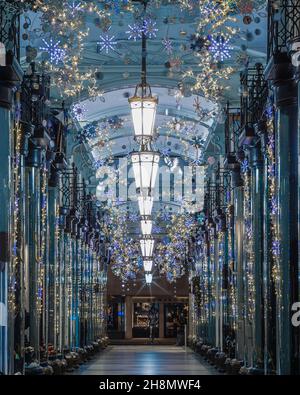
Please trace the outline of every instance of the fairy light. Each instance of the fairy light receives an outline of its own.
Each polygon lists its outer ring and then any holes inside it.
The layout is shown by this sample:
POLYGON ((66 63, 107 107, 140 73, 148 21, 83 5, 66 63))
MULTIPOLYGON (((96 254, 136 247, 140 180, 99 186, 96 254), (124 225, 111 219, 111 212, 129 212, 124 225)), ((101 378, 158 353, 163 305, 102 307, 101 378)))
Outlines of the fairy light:
POLYGON ((255 291, 254 268, 254 259, 253 230, 253 226, 251 204, 251 188, 252 182, 251 171, 247 165, 243 174, 244 184, 244 226, 244 240, 245 262, 246 280, 247 278, 246 286, 247 298, 248 302, 246 312, 247 310, 248 319, 251 324, 254 320, 255 310, 255 291))
POLYGON ((212 313, 212 316, 215 317, 216 315, 216 295, 217 297, 216 288, 216 265, 217 267, 215 260, 215 242, 214 229, 210 227, 209 232, 209 258, 210 272, 209 281, 211 290, 210 299, 210 309, 212 313))
POLYGON ((37 311, 41 315, 43 307, 44 292, 45 270, 45 257, 47 237, 47 199, 48 193, 47 189, 48 177, 48 172, 45 165, 41 171, 41 216, 41 223, 40 246, 38 250, 39 251, 38 264, 38 279, 37 283, 38 287, 37 294, 37 311))
POLYGON ((16 122, 13 132, 15 139, 14 153, 12 175, 13 173, 14 192, 13 197, 14 195, 12 210, 12 231, 11 235, 12 255, 12 263, 11 270, 9 274, 8 304, 12 312, 16 311, 16 286, 16 276, 18 267, 21 263, 19 253, 19 249, 21 240, 21 236, 19 232, 20 220, 20 184, 21 180, 20 176, 21 156, 21 147, 22 131, 19 122, 16 122))
POLYGON ((56 250, 55 248, 56 254, 55 258, 54 277, 54 282, 55 290, 54 288, 55 308, 54 319, 55 341, 55 345, 57 349, 58 343, 58 338, 60 330, 60 319, 59 321, 60 313, 59 307, 60 303, 60 279, 61 281, 60 272, 60 244, 61 234, 59 216, 59 206, 57 203, 56 207, 55 222, 55 240, 56 250))
POLYGON ((275 285, 276 294, 280 298, 282 297, 281 290, 282 275, 281 271, 280 262, 280 250, 281 246, 277 221, 278 209, 277 199, 278 199, 277 193, 276 174, 275 142, 274 133, 274 122, 273 107, 272 110, 272 114, 268 116, 267 123, 267 148, 268 170, 268 194, 270 222, 270 232, 271 250, 270 252, 272 260, 272 278, 275 285))
POLYGON ((237 295, 236 288, 237 290, 235 267, 235 262, 233 248, 233 242, 232 235, 233 231, 232 226, 232 207, 229 202, 227 209, 227 222, 229 226, 227 234, 228 234, 228 255, 230 272, 231 272, 229 285, 230 287, 229 293, 232 324, 233 329, 236 330, 237 328, 237 295))
MULTIPOLYGON (((217 0, 205 0, 198 2, 201 18, 199 18, 197 28, 197 37, 202 39, 203 44, 199 50, 193 52, 198 60, 198 67, 200 71, 196 73, 190 69, 182 71, 182 79, 191 85, 192 92, 199 93, 205 97, 214 101, 218 101, 228 87, 227 81, 234 72, 234 68, 227 65, 217 65, 218 61, 222 61, 230 56, 229 49, 232 49, 228 44, 231 38, 236 35, 237 29, 234 27, 236 20, 232 15, 232 11, 230 5, 226 2, 220 2, 217 0)), ((181 8, 192 11, 194 6, 188 0, 179 0, 181 8)))

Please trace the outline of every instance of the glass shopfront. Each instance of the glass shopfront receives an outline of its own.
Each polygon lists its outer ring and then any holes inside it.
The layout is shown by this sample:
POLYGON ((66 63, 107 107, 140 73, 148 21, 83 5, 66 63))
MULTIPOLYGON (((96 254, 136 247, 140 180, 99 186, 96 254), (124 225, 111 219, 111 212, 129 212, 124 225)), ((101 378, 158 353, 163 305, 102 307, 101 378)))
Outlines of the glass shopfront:
POLYGON ((150 338, 150 325, 153 325, 154 336, 156 339, 159 335, 159 303, 148 303, 141 302, 133 304, 133 321, 132 336, 135 338, 150 338))

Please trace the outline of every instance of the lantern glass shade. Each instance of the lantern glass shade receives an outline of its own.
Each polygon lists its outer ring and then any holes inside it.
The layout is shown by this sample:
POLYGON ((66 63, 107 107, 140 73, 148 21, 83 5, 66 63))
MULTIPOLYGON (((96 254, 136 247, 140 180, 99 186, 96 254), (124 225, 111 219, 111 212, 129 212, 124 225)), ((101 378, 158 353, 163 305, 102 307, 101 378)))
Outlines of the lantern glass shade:
POLYGON ((144 151, 139 152, 134 152, 131 156, 136 186, 136 188, 149 194, 153 189, 155 185, 158 170, 159 162, 159 154, 155 152, 149 151, 150 152, 144 151))
POLYGON ((146 273, 145 276, 146 284, 150 284, 149 285, 152 283, 152 279, 153 277, 151 273, 146 273))
POLYGON ((144 238, 140 240, 140 245, 143 258, 151 258, 153 254, 154 240, 155 239, 148 238, 144 238))
POLYGON ((153 197, 145 196, 147 197, 142 196, 138 196, 138 200, 139 210, 141 216, 151 216, 153 205, 153 197))
POLYGON ((141 220, 141 230, 143 235, 151 235, 152 231, 152 224, 153 226, 152 220, 143 220, 145 219, 141 220))
POLYGON ((153 261, 151 260, 145 260, 143 261, 144 271, 147 272, 151 272, 152 270, 153 261))
POLYGON ((156 113, 157 106, 158 102, 158 98, 152 96, 150 87, 147 85, 138 85, 138 86, 133 97, 129 98, 129 102, 131 110, 135 139, 142 144, 144 144, 153 138, 156 113))

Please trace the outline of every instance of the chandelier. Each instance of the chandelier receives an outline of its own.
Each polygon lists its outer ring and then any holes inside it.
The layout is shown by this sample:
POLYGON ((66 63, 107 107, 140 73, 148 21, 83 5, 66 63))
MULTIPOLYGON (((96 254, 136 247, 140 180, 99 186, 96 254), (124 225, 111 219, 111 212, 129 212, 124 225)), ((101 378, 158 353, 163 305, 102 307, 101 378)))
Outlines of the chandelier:
POLYGON ((138 196, 138 200, 139 210, 141 217, 147 217, 151 216, 151 214, 153 206, 153 197, 149 196, 138 196))
POLYGON ((137 193, 146 196, 150 195, 154 188, 156 180, 160 158, 159 154, 153 151, 141 151, 137 152, 133 152, 131 156, 133 167, 135 181, 136 185, 137 193))
MULTIPOLYGON (((160 158, 159 153, 153 150, 151 144, 154 138, 156 110, 157 110, 158 98, 152 95, 151 86, 147 83, 146 74, 146 58, 147 54, 146 45, 146 35, 143 30, 142 35, 142 59, 141 82, 137 85, 133 96, 129 100, 134 130, 134 139, 140 146, 138 150, 131 153, 131 159, 133 168, 141 222, 140 220, 142 238, 140 240, 140 245, 144 264, 145 278, 146 284, 150 285, 152 281, 152 260, 154 240, 151 236, 153 223, 151 219, 151 215, 153 206, 153 191, 155 186, 158 170, 160 158)), ((147 1, 143 1, 144 7, 144 11, 146 12, 147 1)))
POLYGON ((144 260, 143 263, 144 271, 147 273, 152 271, 153 261, 151 260, 144 260))
POLYGON ((150 237, 144 237, 140 239, 140 249, 141 247, 142 256, 144 260, 147 259, 152 258, 154 246, 154 239, 150 237))
POLYGON ((141 230, 143 235, 150 236, 152 232, 152 224, 153 226, 152 220, 146 219, 142 219, 141 222, 141 230))
MULTIPOLYGON (((154 128, 158 98, 152 95, 151 88, 146 79, 146 58, 147 54, 146 49, 146 34, 142 30, 142 59, 141 82, 136 87, 134 96, 128 99, 130 105, 134 129, 134 135, 135 139, 140 145, 144 146, 153 139, 154 133, 154 128)), ((144 2, 144 10, 146 11, 147 2, 144 2)))

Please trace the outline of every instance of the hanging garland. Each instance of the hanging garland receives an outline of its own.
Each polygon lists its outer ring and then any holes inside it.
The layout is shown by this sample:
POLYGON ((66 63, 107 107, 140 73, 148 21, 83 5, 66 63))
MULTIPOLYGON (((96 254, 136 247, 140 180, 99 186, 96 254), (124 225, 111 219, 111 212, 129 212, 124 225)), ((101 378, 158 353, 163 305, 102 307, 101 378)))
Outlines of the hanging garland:
POLYGON ((12 230, 11 234, 12 250, 12 265, 9 277, 8 303, 12 312, 16 312, 16 288, 18 272, 18 266, 22 263, 21 248, 22 237, 20 231, 21 222, 20 213, 20 184, 21 180, 20 176, 21 164, 21 150, 22 132, 18 119, 13 129, 14 143, 14 155, 12 161, 13 192, 13 197, 12 201, 13 203, 11 212, 12 216, 12 230))
MULTIPOLYGON (((99 26, 108 28, 112 22, 110 18, 117 8, 85 1, 38 0, 34 3, 33 10, 35 11, 40 22, 40 26, 36 28, 30 18, 32 15, 28 13, 24 15, 25 22, 23 26, 25 30, 23 39, 34 45, 37 41, 41 42, 39 49, 42 53, 42 61, 38 57, 38 50, 31 45, 27 45, 26 50, 26 58, 28 63, 35 62, 37 68, 41 69, 41 71, 50 73, 51 77, 51 81, 53 89, 57 89, 62 98, 78 96, 84 89, 87 89, 88 95, 92 99, 102 95, 102 91, 98 85, 97 78, 98 71, 96 67, 92 67, 84 71, 80 67, 80 61, 83 57, 85 41, 89 33, 87 25, 87 16, 92 14, 98 22, 99 26)), ((131 1, 127 0, 123 5, 119 2, 119 6, 127 11, 132 11, 131 1)))
POLYGON ((47 199, 48 193, 47 189, 48 179, 48 171, 45 166, 41 171, 41 189, 40 202, 41 206, 40 231, 40 238, 39 255, 37 259, 38 269, 38 285, 37 306, 37 310, 39 314, 41 314, 43 307, 44 298, 45 266, 47 235, 47 199))
POLYGON ((272 276, 276 289, 277 296, 281 298, 281 285, 282 277, 280 265, 280 250, 281 248, 278 228, 277 223, 278 207, 277 194, 276 171, 275 143, 274 122, 274 110, 272 106, 266 111, 267 121, 267 147, 268 169, 268 198, 269 202, 270 224, 271 254, 272 264, 272 276))
POLYGON ((254 257, 253 234, 253 227, 251 201, 251 184, 252 186, 251 172, 249 168, 248 161, 249 160, 245 159, 241 166, 244 184, 244 216, 244 240, 245 262, 245 266, 246 276, 247 280, 245 286, 246 286, 247 300, 247 309, 248 319, 250 323, 254 323, 255 305, 255 292, 254 269, 254 257))

